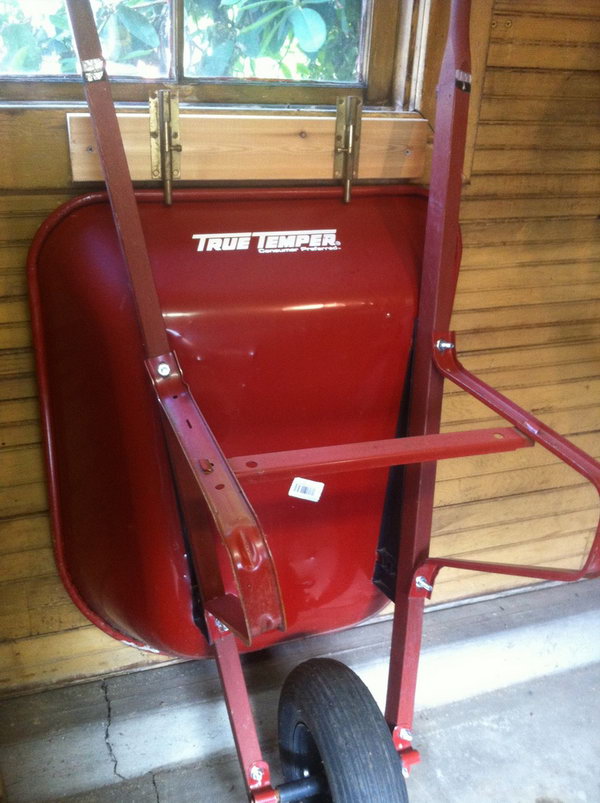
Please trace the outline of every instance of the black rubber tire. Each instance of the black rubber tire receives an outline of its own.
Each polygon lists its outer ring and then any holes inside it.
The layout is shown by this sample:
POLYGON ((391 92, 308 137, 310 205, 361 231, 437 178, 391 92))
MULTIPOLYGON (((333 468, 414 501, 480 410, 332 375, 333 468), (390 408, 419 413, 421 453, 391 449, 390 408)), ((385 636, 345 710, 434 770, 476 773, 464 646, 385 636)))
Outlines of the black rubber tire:
POLYGON ((298 780, 308 775, 325 774, 329 788, 329 794, 311 798, 311 803, 387 803, 409 803, 401 760, 396 751, 387 724, 370 692, 358 676, 342 663, 331 659, 320 658, 303 662, 291 672, 282 689, 279 705, 279 741, 282 769, 286 781, 298 780))

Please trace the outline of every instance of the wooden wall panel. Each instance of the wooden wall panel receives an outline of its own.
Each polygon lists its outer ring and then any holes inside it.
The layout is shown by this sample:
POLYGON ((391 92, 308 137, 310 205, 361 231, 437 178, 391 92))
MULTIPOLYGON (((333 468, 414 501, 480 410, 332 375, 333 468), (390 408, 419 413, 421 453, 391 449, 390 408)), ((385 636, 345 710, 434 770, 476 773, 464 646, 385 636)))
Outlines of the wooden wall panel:
MULTIPOLYGON (((488 3, 476 4, 478 19, 492 26, 478 125, 470 140, 474 147, 473 172, 463 194, 464 259, 453 321, 466 365, 586 449, 600 457, 600 288, 598 220, 600 193, 600 7, 596 0, 574 4, 560 0, 495 0, 491 21, 488 3)), ((24 267, 29 240, 46 215, 75 192, 71 183, 64 110, 0 112, 0 132, 11 154, 0 165, 0 558, 0 689, 16 690, 146 666, 161 659, 118 644, 87 623, 63 590, 53 564, 43 471, 24 267)), ((567 568, 579 565, 599 512, 596 494, 549 454, 537 448, 499 456, 440 463, 433 553, 552 563, 567 568)), ((444 569, 437 582, 434 601, 444 601, 526 585, 529 580, 444 569)), ((447 388, 443 427, 447 431, 490 425, 495 416, 457 389, 447 388)), ((479 62, 486 58, 486 50, 477 52, 479 62)))
MULTIPOLYGON (((598 268, 600 245, 598 211, 600 196, 600 7, 597 3, 569 4, 563 0, 537 1, 496 0, 471 179, 464 192, 463 227, 465 251, 453 323, 466 365, 594 455, 600 458, 600 272, 598 268)), ((433 554, 540 563, 577 567, 590 543, 599 510, 596 492, 547 453, 536 449, 509 456, 453 461, 440 465, 433 554)), ((531 581, 482 574, 443 570, 436 585, 434 600, 449 599, 524 585, 531 581)), ((447 389, 444 407, 444 429, 455 430, 465 426, 489 426, 494 416, 458 390, 447 389)))

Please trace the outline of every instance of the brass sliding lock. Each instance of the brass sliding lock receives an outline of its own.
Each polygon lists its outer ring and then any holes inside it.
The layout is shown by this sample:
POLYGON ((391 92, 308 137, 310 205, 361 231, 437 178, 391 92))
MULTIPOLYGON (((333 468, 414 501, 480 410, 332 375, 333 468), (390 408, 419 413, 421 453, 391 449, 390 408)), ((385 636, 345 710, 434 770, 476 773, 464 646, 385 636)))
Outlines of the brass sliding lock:
POLYGON ((358 96, 345 96, 337 98, 336 107, 336 120, 334 154, 334 178, 342 180, 344 188, 344 203, 350 202, 352 181, 358 177, 358 167, 362 109, 362 99, 358 96))
POLYGON ((179 178, 181 174, 181 155, 182 149, 179 122, 179 104, 177 95, 173 95, 169 90, 159 90, 149 100, 150 124, 151 175, 153 179, 161 179, 163 184, 164 198, 165 204, 171 205, 173 180, 179 178))

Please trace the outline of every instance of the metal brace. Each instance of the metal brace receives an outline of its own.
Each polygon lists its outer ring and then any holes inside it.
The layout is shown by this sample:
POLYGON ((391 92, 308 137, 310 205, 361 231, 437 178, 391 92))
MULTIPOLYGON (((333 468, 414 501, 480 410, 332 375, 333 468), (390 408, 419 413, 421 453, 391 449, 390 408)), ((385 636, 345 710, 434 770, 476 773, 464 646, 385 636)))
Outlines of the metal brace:
POLYGON ((346 204, 350 201, 352 180, 358 177, 358 167, 362 105, 362 99, 358 96, 346 96, 337 98, 336 109, 337 108, 334 153, 334 178, 343 180, 344 194, 343 200, 346 204))
POLYGON ((181 171, 181 154, 182 148, 180 140, 178 96, 173 96, 169 90, 159 90, 149 99, 150 113, 150 128, 151 172, 154 179, 162 179, 165 204, 172 205, 172 186, 173 180, 180 177, 181 171))
POLYGON ((82 70, 83 76, 86 82, 94 82, 102 80, 105 78, 105 62, 103 58, 94 58, 92 59, 85 59, 81 61, 82 70))

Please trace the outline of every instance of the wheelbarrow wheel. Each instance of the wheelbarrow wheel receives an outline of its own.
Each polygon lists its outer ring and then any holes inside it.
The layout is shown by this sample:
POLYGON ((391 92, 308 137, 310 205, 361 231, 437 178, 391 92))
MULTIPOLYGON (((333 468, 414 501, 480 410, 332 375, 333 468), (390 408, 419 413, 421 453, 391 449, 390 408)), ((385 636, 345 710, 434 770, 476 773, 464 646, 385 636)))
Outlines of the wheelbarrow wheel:
POLYGON ((408 799, 401 761, 394 747, 387 724, 370 692, 358 676, 342 663, 331 659, 312 659, 301 664, 290 673, 282 689, 279 706, 279 740, 282 770, 286 781, 295 781, 311 776, 324 775, 328 792, 310 798, 310 802, 355 803, 408 803, 408 799))

